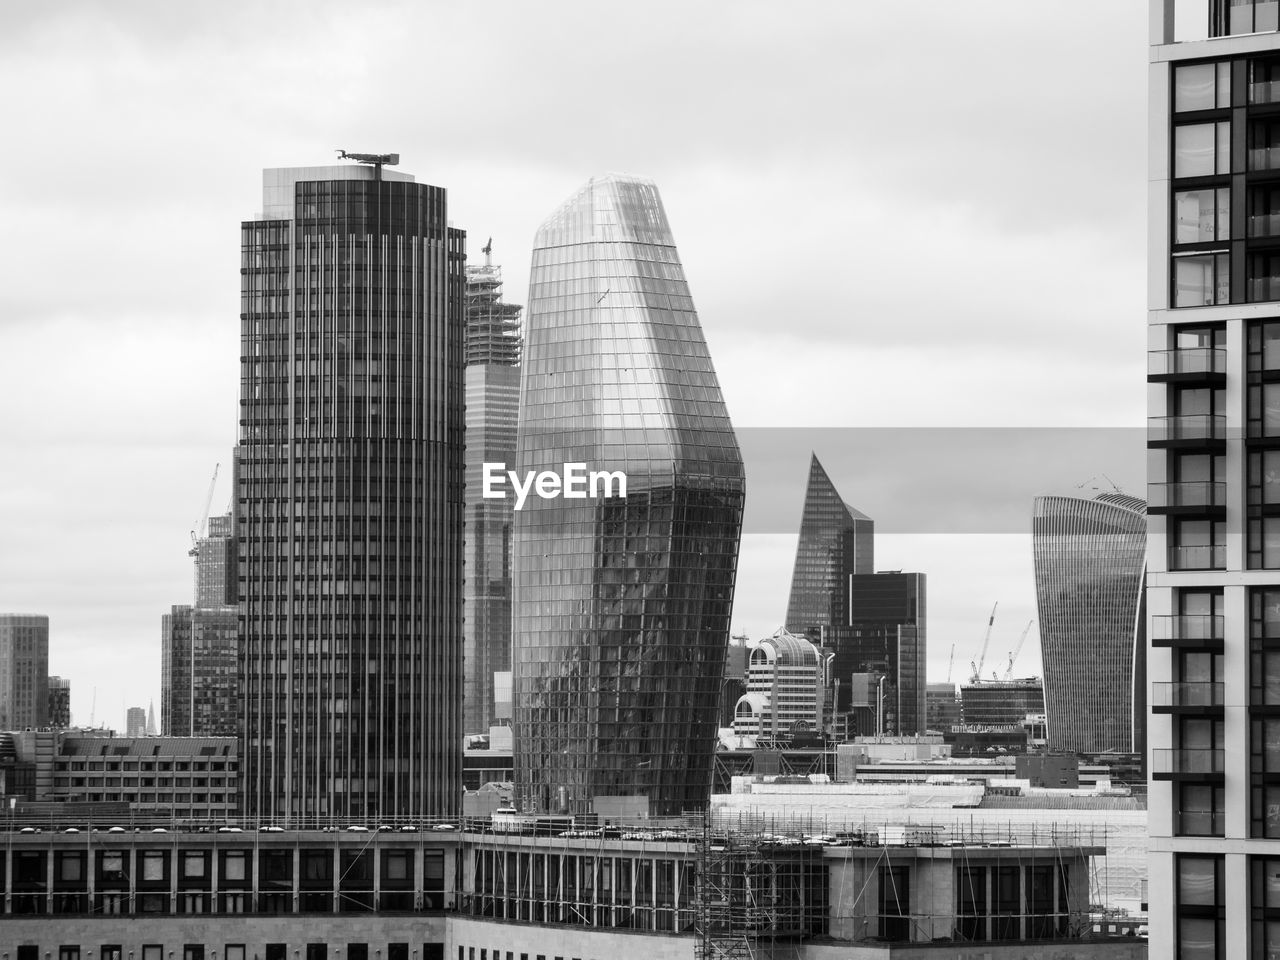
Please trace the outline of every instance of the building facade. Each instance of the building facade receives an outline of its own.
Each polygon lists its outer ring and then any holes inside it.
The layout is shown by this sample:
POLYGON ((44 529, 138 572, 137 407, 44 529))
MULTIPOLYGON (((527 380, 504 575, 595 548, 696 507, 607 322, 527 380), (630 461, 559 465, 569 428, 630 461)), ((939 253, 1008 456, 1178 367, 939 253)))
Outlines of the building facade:
POLYGON ((482 496, 484 463, 515 464, 522 342, 520 322, 521 305, 503 302, 501 268, 490 262, 490 245, 485 246, 486 263, 466 268, 466 357, 465 384, 466 412, 466 547, 464 563, 464 654, 465 660, 464 731, 479 735, 498 722, 493 674, 511 670, 511 576, 513 501, 482 496))
POLYGON ((827 642, 827 630, 848 623, 847 583, 850 575, 870 575, 874 570, 874 521, 843 501, 815 453, 811 460, 786 618, 786 629, 820 643, 827 642))
POLYGON ((974 680, 960 685, 961 719, 966 726, 1020 726, 1028 714, 1041 715, 1045 713, 1045 705, 1043 681, 1037 677, 1005 680, 974 680))
POLYGON ((49 687, 48 663, 49 647, 49 618, 43 615, 23 614, 0 614, 0 730, 21 730, 29 727, 40 728, 48 725, 49 687))
POLYGON ((1147 542, 1146 503, 1137 498, 1114 492, 1091 499, 1055 496, 1037 497, 1034 503, 1032 537, 1044 680, 1044 693, 1049 749, 1056 752, 1097 753, 1105 752, 1138 753, 1144 751, 1146 688, 1144 592, 1147 542))
POLYGON ((58 728, 63 728, 71 725, 71 684, 69 679, 57 676, 50 676, 48 686, 48 722, 51 727, 58 728))
POLYGON ((847 620, 828 630, 828 641, 834 653, 831 669, 833 678, 839 685, 836 712, 858 712, 857 694, 867 674, 874 679, 875 697, 871 702, 879 717, 878 733, 894 735, 923 733, 927 728, 926 691, 927 594, 925 574, 894 572, 850 575, 846 581, 847 620))
POLYGON ((596 796, 647 796, 652 812, 666 814, 706 806, 711 786, 720 686, 728 637, 744 492, 741 457, 657 189, 648 181, 613 176, 590 181, 541 225, 534 242, 516 461, 518 472, 557 470, 572 462, 626 478, 624 497, 607 477, 585 500, 530 498, 515 515, 513 682, 517 803, 525 809, 587 811, 596 796))
POLYGON ((146 736, 146 711, 140 707, 130 707, 126 712, 126 737, 132 738, 146 736))
POLYGON ((1280 165, 1280 32, 1275 2, 1210 0, 1187 4, 1151 2, 1149 173, 1148 408, 1150 679, 1151 955, 1262 958, 1280 954, 1280 899, 1275 892, 1280 866, 1274 843, 1280 836, 1280 501, 1275 476, 1280 463, 1280 194, 1275 184, 1280 165))
POLYGON ((802 731, 823 732, 827 725, 827 693, 831 655, 803 637, 782 630, 758 642, 750 649, 746 677, 746 693, 737 700, 733 724, 734 735, 770 738, 785 738, 802 731))
POLYGON ((448 226, 446 191, 376 165, 264 170, 263 213, 242 224, 241 400, 235 507, 242 646, 240 655, 243 810, 296 823, 309 817, 449 814, 460 804, 462 730, 463 338, 464 233, 448 226))

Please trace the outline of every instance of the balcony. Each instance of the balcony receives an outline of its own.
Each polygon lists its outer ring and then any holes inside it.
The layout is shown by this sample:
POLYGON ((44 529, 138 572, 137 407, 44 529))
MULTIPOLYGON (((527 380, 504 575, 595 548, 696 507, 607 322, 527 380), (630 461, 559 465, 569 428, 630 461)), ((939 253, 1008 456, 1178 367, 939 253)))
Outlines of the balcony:
POLYGON ((1225 632, 1224 617, 1219 615, 1165 615, 1152 617, 1150 642, 1153 647, 1193 648, 1211 650, 1222 650, 1225 632))
POLYGON ((1153 382, 1168 382, 1218 384, 1225 382, 1227 359, 1225 349, 1209 347, 1188 348, 1152 351, 1148 352, 1148 381, 1153 382))
POLYGON ((1225 568, 1226 549, 1224 544, 1213 544, 1209 545, 1196 545, 1174 546, 1169 549, 1169 571, 1221 570, 1225 568))
POLYGON ((1206 681, 1184 681, 1182 682, 1157 682, 1152 684, 1152 696, 1151 707, 1153 713, 1177 714, 1222 715, 1224 700, 1223 683, 1206 681))
POLYGON ((1280 146, 1268 146, 1248 149, 1248 171, 1253 172, 1265 172, 1280 169, 1280 146))
POLYGON ((1155 448, 1221 448, 1225 446, 1226 434, 1226 419, 1223 415, 1196 414, 1176 416, 1154 417, 1148 419, 1148 446, 1155 448))
POLYGON ((1226 507, 1226 484, 1222 482, 1204 481, 1183 481, 1181 482, 1153 483, 1148 485, 1148 513, 1155 515, 1185 515, 1224 516, 1226 507))
POLYGON ((1152 777, 1156 780, 1198 780, 1208 782, 1222 782, 1224 771, 1225 750, 1218 748, 1157 748, 1152 750, 1152 777))
POLYGON ((1247 219, 1247 237, 1262 239, 1280 237, 1280 213, 1250 215, 1247 219))

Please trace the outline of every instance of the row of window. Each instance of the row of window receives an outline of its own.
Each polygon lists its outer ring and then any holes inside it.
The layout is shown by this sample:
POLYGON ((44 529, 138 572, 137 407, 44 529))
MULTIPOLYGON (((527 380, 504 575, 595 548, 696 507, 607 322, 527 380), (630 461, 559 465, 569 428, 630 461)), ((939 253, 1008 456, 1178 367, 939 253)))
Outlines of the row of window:
MULTIPOLYGON (((181 947, 181 960, 206 960, 206 956, 216 957, 220 954, 223 960, 248 960, 246 943, 223 943, 220 948, 205 944, 184 943, 181 947)), ((421 953, 404 942, 386 943, 386 960, 445 960, 443 943, 421 943, 421 953)), ((141 947, 140 960, 174 960, 177 950, 164 944, 145 944, 141 947)), ((76 944, 58 946, 58 960, 88 960, 96 954, 94 948, 76 944)), ((369 943, 347 943, 344 947, 336 945, 336 952, 350 960, 369 960, 370 947, 369 943)), ((330 948, 328 943, 309 943, 294 946, 295 955, 301 949, 305 950, 306 960, 327 960, 330 948)), ((125 952, 121 944, 101 944, 96 949, 97 960, 125 960, 125 952)), ((286 943, 266 943, 263 960, 289 960, 291 946, 286 943)), ((16 947, 16 960, 42 960, 41 946, 34 944, 23 944, 16 947)), ((380 944, 375 947, 376 956, 383 953, 380 944)), ((128 960, 134 960, 134 951, 128 951, 128 960)))
MULTIPOLYGON (((1225 914, 1224 857, 1184 853, 1175 857, 1176 935, 1178 957, 1184 960, 1225 960, 1225 914)), ((1280 857, 1249 857, 1249 884, 1250 960, 1264 960, 1280 955, 1280 857)))

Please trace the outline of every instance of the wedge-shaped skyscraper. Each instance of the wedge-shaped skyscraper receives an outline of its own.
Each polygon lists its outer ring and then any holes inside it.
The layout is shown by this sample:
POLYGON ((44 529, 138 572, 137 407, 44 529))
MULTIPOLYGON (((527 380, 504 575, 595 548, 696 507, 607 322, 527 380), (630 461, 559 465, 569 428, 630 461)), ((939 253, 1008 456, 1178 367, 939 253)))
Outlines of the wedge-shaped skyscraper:
POLYGON ((1124 494, 1104 494, 1094 499, 1052 496, 1035 498, 1033 522, 1033 547, 1044 678, 1044 696, 1050 749, 1078 752, 1142 752, 1145 741, 1145 618, 1143 600, 1146 559, 1146 503, 1124 494))
POLYGON ((848 623, 848 579, 851 574, 873 574, 873 520, 845 503, 815 454, 811 456, 811 462, 786 620, 787 630, 805 635, 814 642, 824 642, 827 629, 848 623))
POLYGON ((600 796, 646 796, 653 814, 672 814, 706 805, 710 791, 720 678, 727 644, 744 494, 742 460, 657 190, 649 181, 611 176, 589 182, 542 225, 535 240, 531 270, 517 455, 518 471, 562 471, 566 462, 626 475, 626 495, 578 499, 529 497, 515 514, 514 627, 515 759, 518 801, 526 810, 583 812, 600 796))

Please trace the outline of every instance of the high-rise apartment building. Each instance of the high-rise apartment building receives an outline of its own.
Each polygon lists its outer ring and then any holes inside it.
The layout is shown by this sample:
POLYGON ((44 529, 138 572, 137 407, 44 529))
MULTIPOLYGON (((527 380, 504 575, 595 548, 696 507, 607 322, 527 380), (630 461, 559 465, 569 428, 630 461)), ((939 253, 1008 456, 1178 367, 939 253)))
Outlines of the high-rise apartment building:
POLYGON ((847 585, 849 576, 871 574, 874 570, 874 521, 844 502, 815 454, 811 461, 786 619, 786 630, 804 634, 816 642, 826 642, 826 631, 833 626, 847 623, 848 613, 847 585))
POLYGON ((210 517, 205 533, 196 539, 190 553, 194 560, 194 604, 197 609, 210 609, 220 607, 235 607, 237 603, 236 549, 232 515, 228 513, 222 516, 210 517))
POLYGON ((584 812, 598 796, 646 796, 652 813, 664 815, 705 807, 710 794, 721 678, 728 639, 744 492, 742 460, 657 189, 650 181, 612 176, 590 181, 541 225, 533 248, 516 472, 563 470, 568 463, 625 475, 625 496, 618 496, 617 477, 594 484, 584 499, 530 497, 516 513, 514 585, 514 723, 517 802, 526 809, 584 812))
POLYGON ((242 779, 244 813, 299 822, 308 818, 453 815, 460 805, 462 724, 463 350, 464 233, 449 226, 445 191, 384 167, 394 156, 368 165, 266 170, 262 215, 242 224, 241 400, 235 510, 242 639, 242 779))
POLYGON ((831 669, 833 679, 839 683, 836 713, 853 711, 851 676, 867 674, 876 678, 881 733, 893 735, 913 735, 927 730, 926 691, 927 596, 925 574, 891 571, 847 576, 844 594, 848 612, 844 622, 827 629, 828 645, 834 653, 831 669))
POLYGON ((1144 750, 1146 689, 1144 588, 1147 550, 1146 504, 1141 499, 1113 492, 1091 499, 1060 496, 1038 496, 1034 502, 1032 540, 1043 669, 1044 701, 1049 749, 1056 752, 1095 753, 1139 753, 1144 750))
POLYGON ((29 727, 40 728, 48 725, 49 678, 48 673, 49 638, 49 618, 43 615, 23 614, 0 614, 0 730, 21 730, 29 727))
POLYGON ((48 684, 48 725, 55 728, 64 728, 71 726, 71 684, 69 679, 57 676, 50 676, 48 684))
POLYGON ((464 646, 465 662, 464 731, 480 734, 497 721, 493 674, 511 670, 511 564, 513 501, 482 496, 484 463, 514 464, 519 403, 521 339, 520 324, 521 305, 503 302, 501 268, 490 261, 491 242, 484 248, 485 264, 466 267, 465 307, 466 311, 466 526, 464 572, 464 646))
POLYGON ((1280 955, 1280 854, 1280 572, 1280 363, 1280 6, 1273 0, 1206 0, 1199 4, 1152 0, 1150 26, 1148 409, 1150 680, 1150 953, 1154 957, 1257 958, 1280 955))

